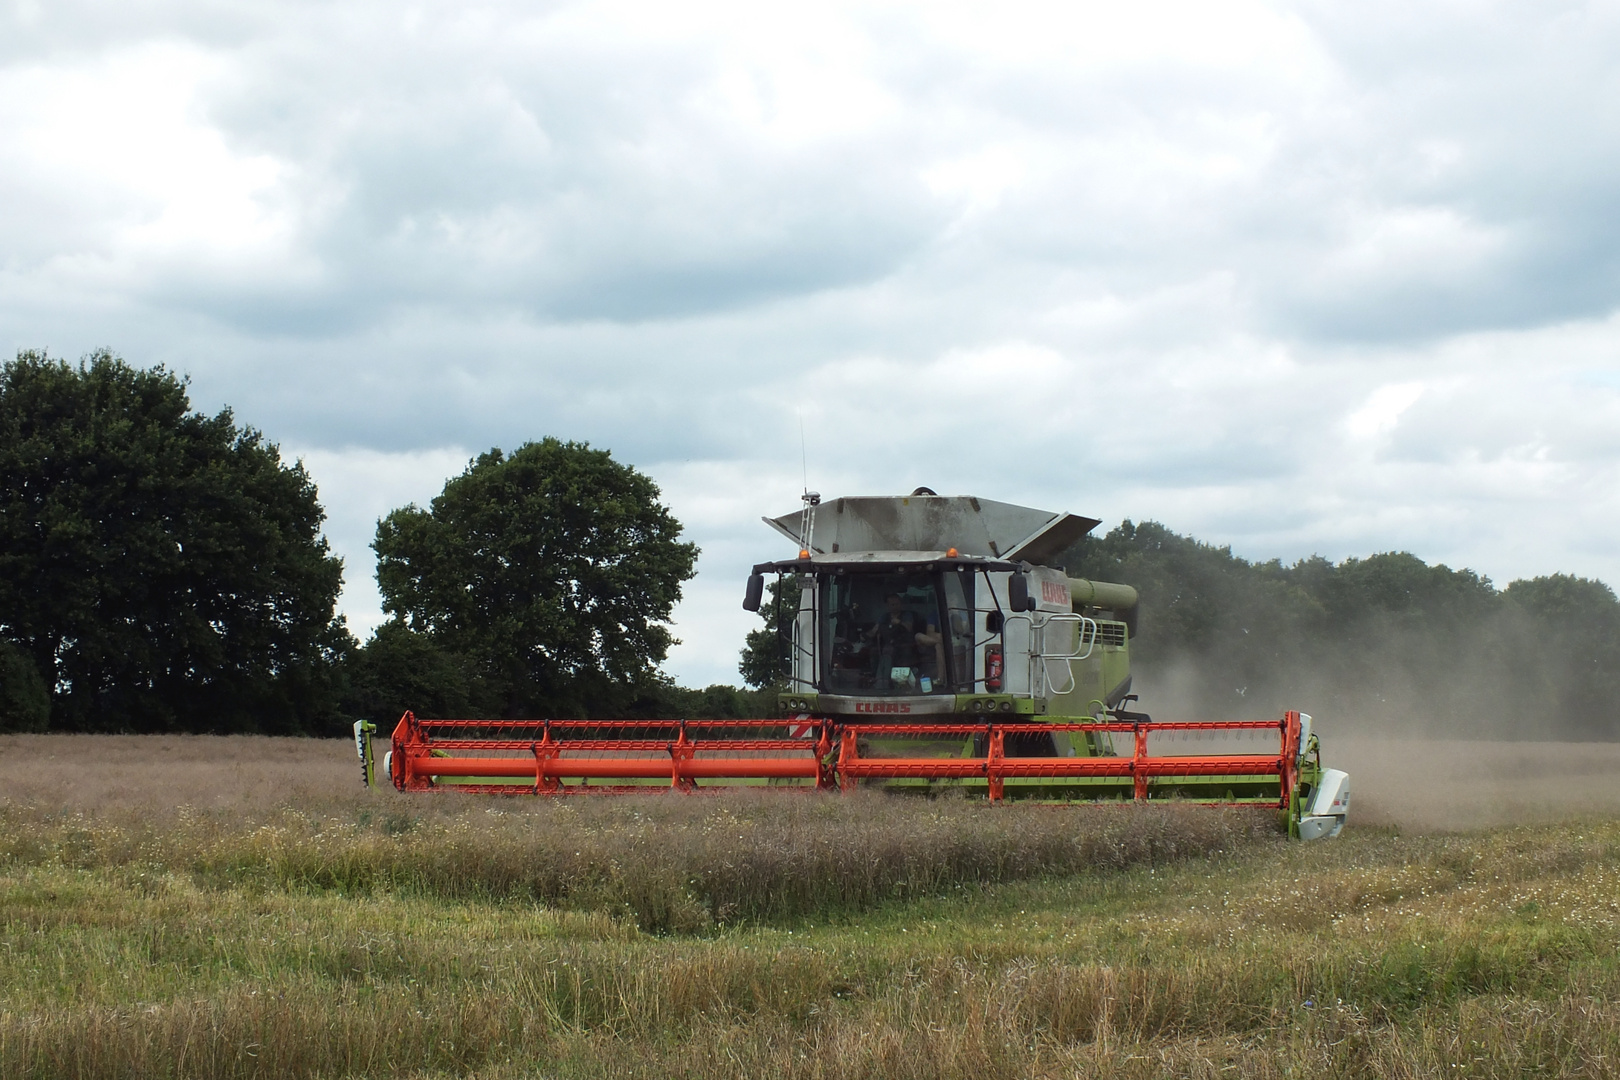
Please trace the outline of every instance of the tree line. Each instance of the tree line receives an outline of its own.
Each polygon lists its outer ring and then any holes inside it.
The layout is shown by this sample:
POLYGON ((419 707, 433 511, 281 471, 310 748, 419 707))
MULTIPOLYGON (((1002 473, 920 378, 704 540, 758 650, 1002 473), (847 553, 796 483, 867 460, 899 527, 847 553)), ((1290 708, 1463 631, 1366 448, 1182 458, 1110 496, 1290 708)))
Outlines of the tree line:
MULTIPOLYGON (((0 730, 250 732, 338 736, 358 717, 390 725, 406 707, 435 716, 745 717, 771 711, 778 677, 774 602, 761 607, 766 623, 746 637, 739 669, 746 687, 679 688, 660 669, 672 640, 667 623, 698 556, 650 479, 594 447, 550 438, 480 455, 426 507, 401 507, 377 523, 376 571, 387 619, 361 644, 334 611, 344 568, 321 534, 324 512, 309 474, 227 409, 209 417, 191 409, 185 380, 162 368, 138 369, 103 351, 74 365, 26 351, 0 367, 0 730)), ((1433 733, 1615 737, 1620 685, 1620 604, 1604 583, 1561 574, 1514 582, 1500 591, 1485 577, 1393 552, 1360 559, 1251 562, 1151 522, 1129 523, 1079 542, 1062 557, 1072 575, 1134 584, 1143 596, 1134 654, 1145 705, 1183 715, 1264 716, 1286 706, 1433 733)))
POLYGON ((429 715, 746 716, 762 708, 762 698, 728 686, 683 690, 660 671, 672 640, 667 623, 698 556, 650 479, 594 447, 550 438, 478 457, 426 507, 402 507, 380 521, 373 546, 387 620, 362 645, 334 612, 344 569, 320 532, 325 515, 308 472, 227 409, 209 417, 191 409, 185 380, 162 368, 138 369, 103 351, 74 365, 25 351, 0 367, 0 730, 343 734, 356 717, 391 725, 407 706, 429 715))
POLYGON ((1141 615, 1132 658, 1145 703, 1215 718, 1264 717, 1288 707, 1325 714, 1370 730, 1458 736, 1620 738, 1620 605, 1612 588, 1600 581, 1561 573, 1515 581, 1500 589, 1473 570, 1431 565, 1405 551, 1333 562, 1315 555, 1287 566, 1278 560, 1252 562, 1152 522, 1125 522, 1103 536, 1085 538, 1064 554, 1070 575, 1131 583, 1141 593, 1141 615))

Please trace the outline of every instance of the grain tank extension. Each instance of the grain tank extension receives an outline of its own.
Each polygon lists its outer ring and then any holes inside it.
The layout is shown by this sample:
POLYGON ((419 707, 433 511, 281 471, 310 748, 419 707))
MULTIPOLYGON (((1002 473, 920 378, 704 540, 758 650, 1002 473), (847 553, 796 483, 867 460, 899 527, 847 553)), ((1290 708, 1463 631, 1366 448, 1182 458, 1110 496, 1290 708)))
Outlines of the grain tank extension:
MULTIPOLYGON (((427 720, 407 713, 395 730, 382 770, 403 791, 447 787, 506 793, 645 792, 651 784, 688 791, 742 785, 834 790, 866 785, 920 793, 954 790, 987 798, 1077 802, 1175 799, 1274 806, 1291 834, 1307 839, 1338 835, 1349 809, 1348 776, 1323 767, 1311 717, 1298 711, 1255 721, 1156 721, 1135 709, 1129 654, 1139 598, 1130 585, 1070 578, 1057 560, 1098 523, 1096 519, 920 490, 909 496, 839 498, 825 503, 808 493, 800 510, 765 522, 792 542, 796 556, 754 566, 743 605, 753 612, 768 604, 766 580, 774 577, 782 662, 781 718, 734 721, 427 720)), ((355 732, 368 782, 373 776, 369 732, 362 723, 355 732)))

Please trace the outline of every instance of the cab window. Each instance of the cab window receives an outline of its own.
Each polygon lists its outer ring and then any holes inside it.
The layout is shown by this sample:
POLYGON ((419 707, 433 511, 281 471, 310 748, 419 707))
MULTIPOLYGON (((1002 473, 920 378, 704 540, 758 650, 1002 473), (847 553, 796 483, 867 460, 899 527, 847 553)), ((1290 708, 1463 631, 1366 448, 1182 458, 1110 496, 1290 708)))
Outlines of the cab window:
POLYGON ((953 676, 953 670, 963 670, 963 659, 956 656, 961 638, 956 623, 965 628, 971 657, 971 605, 956 574, 865 573, 823 577, 820 597, 823 692, 879 696, 900 696, 952 693, 961 676, 953 676))

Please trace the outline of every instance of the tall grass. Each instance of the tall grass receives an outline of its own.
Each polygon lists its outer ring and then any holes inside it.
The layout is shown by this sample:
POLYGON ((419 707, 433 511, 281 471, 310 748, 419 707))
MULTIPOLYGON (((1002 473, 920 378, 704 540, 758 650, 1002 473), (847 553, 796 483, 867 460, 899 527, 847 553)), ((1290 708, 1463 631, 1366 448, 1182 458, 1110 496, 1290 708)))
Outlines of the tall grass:
POLYGON ((1212 868, 1199 862, 1003 887, 965 900, 920 900, 833 927, 732 930, 716 938, 650 937, 602 913, 560 913, 528 905, 204 888, 183 876, 38 865, 5 882, 7 964, 0 979, 0 1075, 11 1077, 629 1076, 940 1077, 1219 1075, 1224 1071, 1256 1076, 1611 1075, 1620 1040, 1613 898, 1615 829, 1595 839, 1543 834, 1416 843, 1380 840, 1312 850, 1250 851, 1212 868), (1303 926, 1287 909, 1299 899, 1340 901, 1325 923, 1303 926))
POLYGON ((1113 1076, 1609 1076, 1620 1059, 1620 824, 1610 822, 1427 838, 1361 829, 1325 845, 1282 842, 1264 817, 1181 806, 1056 808, 792 795, 542 802, 356 795, 337 801, 219 810, 104 805, 91 814, 41 804, 0 807, 0 1077, 39 1078, 633 1077, 958 1078, 1113 1076))
POLYGON ((0 808, 0 864, 181 871, 209 886, 325 890, 354 895, 397 890, 444 899, 524 900, 562 907, 627 913, 647 932, 697 932, 728 924, 856 913, 882 903, 1008 881, 1204 856, 1275 837, 1266 814, 1195 807, 1103 807, 1079 813, 1055 807, 988 807, 956 801, 910 802, 879 796, 824 797, 739 792, 711 799, 648 797, 507 804, 476 798, 380 799, 350 815, 323 817, 289 808, 258 822, 182 808, 166 819, 114 813, 92 817, 43 815, 25 808, 0 808))

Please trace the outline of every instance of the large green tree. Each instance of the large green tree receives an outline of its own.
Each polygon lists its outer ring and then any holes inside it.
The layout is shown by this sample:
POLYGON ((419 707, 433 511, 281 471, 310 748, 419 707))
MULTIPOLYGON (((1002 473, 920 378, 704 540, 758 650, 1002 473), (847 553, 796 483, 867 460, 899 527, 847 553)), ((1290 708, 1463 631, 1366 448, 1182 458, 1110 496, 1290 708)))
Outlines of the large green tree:
POLYGON ((342 563, 328 552, 315 486, 300 464, 287 465, 258 431, 237 427, 228 408, 211 417, 191 410, 185 381, 159 367, 142 371, 103 351, 75 365, 25 351, 0 368, 0 639, 5 643, 9 715, 38 718, 43 693, 51 727, 72 730, 239 730, 311 732, 334 728, 332 670, 351 639, 333 615, 342 563))
MULTIPOLYGON (((622 707, 629 689, 651 684, 673 640, 666 624, 686 580, 693 576, 697 547, 680 541, 681 526, 660 502, 658 489, 648 477, 585 444, 546 438, 505 454, 498 449, 482 454, 425 509, 410 505, 381 520, 374 545, 384 607, 405 630, 428 637, 437 652, 459 659, 468 689, 482 695, 479 708, 507 713, 587 714, 622 707)), ((397 635, 388 648, 404 653, 397 635)))

